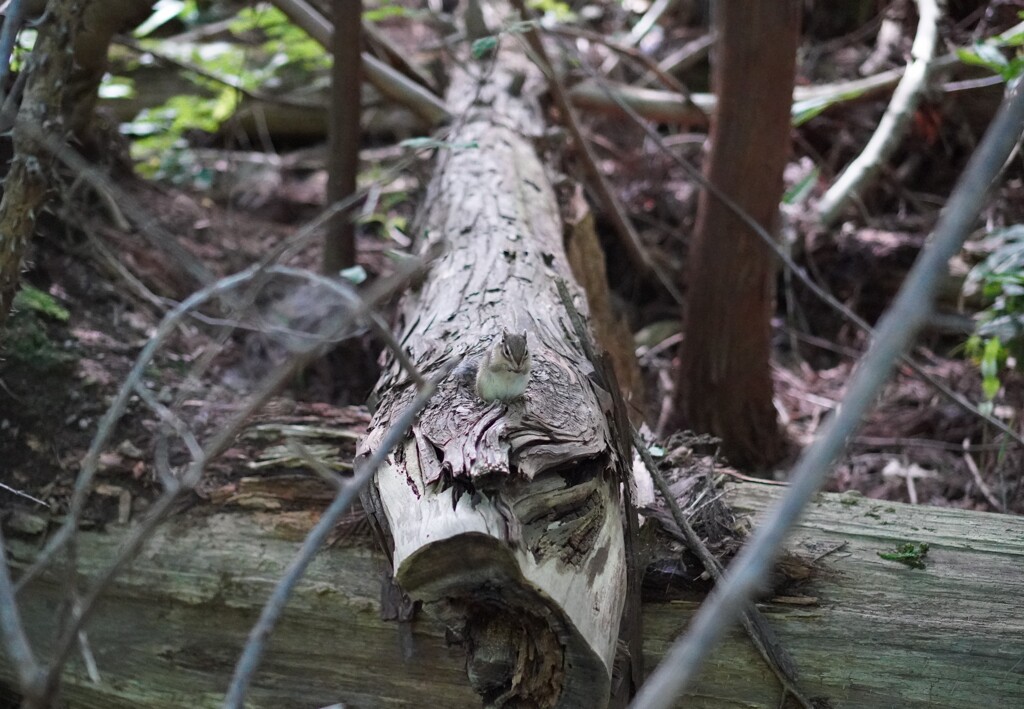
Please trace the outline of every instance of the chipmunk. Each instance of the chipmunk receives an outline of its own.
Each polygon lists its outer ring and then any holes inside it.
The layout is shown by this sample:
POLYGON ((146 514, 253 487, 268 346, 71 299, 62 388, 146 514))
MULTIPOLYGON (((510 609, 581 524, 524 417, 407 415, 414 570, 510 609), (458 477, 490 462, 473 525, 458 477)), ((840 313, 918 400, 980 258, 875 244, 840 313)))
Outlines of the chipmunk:
POLYGON ((526 331, 519 334, 503 330, 501 337, 496 339, 477 364, 475 379, 475 389, 478 396, 485 401, 511 401, 521 397, 527 388, 531 367, 531 356, 528 348, 526 331))

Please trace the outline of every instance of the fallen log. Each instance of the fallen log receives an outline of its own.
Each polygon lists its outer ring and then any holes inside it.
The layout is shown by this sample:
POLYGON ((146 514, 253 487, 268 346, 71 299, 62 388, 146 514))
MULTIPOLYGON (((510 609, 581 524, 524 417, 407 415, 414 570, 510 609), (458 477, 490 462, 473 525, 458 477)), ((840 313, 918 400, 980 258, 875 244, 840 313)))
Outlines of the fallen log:
MULTIPOLYGON (((803 559, 807 578, 759 605, 800 668, 805 691, 836 709, 1018 707, 1024 686, 1024 620, 1017 602, 1024 592, 1024 518, 884 502, 858 496, 823 494, 807 513, 787 546, 788 554, 803 559), (879 557, 906 542, 929 544, 920 570, 879 557)), ((65 671, 63 697, 72 708, 219 707, 241 647, 266 598, 317 515, 311 512, 185 514, 165 525, 127 573, 117 579, 87 630, 103 683, 91 684, 79 660, 65 671)), ((425 706, 472 707, 481 703, 466 681, 464 649, 447 647, 446 625, 425 615, 406 626, 380 620, 379 581, 388 563, 366 544, 349 543, 322 550, 291 600, 249 694, 247 707, 321 707, 337 702, 360 708, 425 706)), ((679 704, 690 709, 778 707, 779 687, 743 634, 735 629, 713 656, 699 683, 679 704)), ((67 577, 59 569, 38 579, 19 596, 25 623, 41 658, 52 638, 67 577)), ((643 606, 647 668, 655 666, 673 637, 685 628, 702 595, 691 593, 672 601, 647 601, 643 606)), ((124 530, 115 526, 106 532, 81 532, 79 558, 82 580, 90 583, 117 552, 124 530)), ((728 485, 726 498, 735 510, 758 516, 782 491, 759 484, 728 485)), ((16 569, 27 564, 39 548, 33 538, 8 538, 11 560, 16 569)), ((0 662, 0 682, 14 686, 13 671, 7 660, 0 662)), ((652 566, 675 558, 651 558, 652 566)))
MULTIPOLYGON (((468 679, 485 702, 498 706, 551 707, 602 707, 607 705, 627 590, 627 572, 620 495, 624 455, 616 450, 609 418, 609 395, 592 382, 593 366, 585 356, 557 294, 555 279, 572 280, 557 201, 533 142, 545 132, 538 100, 544 78, 514 41, 503 41, 496 53, 479 62, 467 58, 452 78, 447 100, 459 119, 447 138, 418 221, 421 246, 442 243, 445 248, 420 287, 401 303, 402 343, 419 369, 429 375, 456 361, 457 371, 442 383, 405 442, 383 465, 363 502, 379 527, 398 587, 427 612, 441 616, 466 647, 468 679), (486 401, 488 388, 476 389, 474 371, 507 331, 525 334, 532 369, 525 394, 508 401, 486 401)), ((359 454, 367 456, 416 392, 405 372, 394 364, 376 386, 380 404, 359 454)))

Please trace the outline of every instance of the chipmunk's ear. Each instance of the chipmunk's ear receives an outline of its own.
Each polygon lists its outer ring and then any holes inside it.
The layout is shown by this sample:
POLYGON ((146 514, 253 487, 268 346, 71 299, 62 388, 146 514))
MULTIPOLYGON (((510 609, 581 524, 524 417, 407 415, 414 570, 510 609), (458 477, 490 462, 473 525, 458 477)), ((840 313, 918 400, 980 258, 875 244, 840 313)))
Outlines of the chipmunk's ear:
POLYGON ((508 328, 503 328, 502 333, 502 338, 505 339, 509 337, 511 333, 506 329, 508 328))
POLYGON ((526 332, 525 330, 521 332, 521 336, 525 341, 527 337, 527 330, 526 332))

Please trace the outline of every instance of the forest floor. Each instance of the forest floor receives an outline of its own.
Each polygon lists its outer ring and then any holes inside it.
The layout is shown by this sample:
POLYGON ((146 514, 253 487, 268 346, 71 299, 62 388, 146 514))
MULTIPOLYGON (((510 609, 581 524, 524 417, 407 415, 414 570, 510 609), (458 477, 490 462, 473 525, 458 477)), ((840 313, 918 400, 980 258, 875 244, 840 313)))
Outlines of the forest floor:
MULTIPOLYGON (((322 152, 312 151, 314 168, 281 171, 252 190, 238 188, 225 197, 122 175, 113 201, 92 195, 65 198, 44 220, 24 281, 50 297, 41 305, 22 300, 9 323, 0 364, 0 481, 22 494, 1 491, 5 506, 34 509, 25 494, 62 508, 100 420, 166 312, 198 287, 177 261, 136 231, 117 228, 117 204, 134 203, 215 277, 244 270, 297 233, 325 202, 322 152)), ((1024 514, 1024 451, 1003 439, 991 425, 952 402, 904 366, 895 375, 829 478, 830 490, 856 490, 871 498, 1024 514)), ((829 234, 813 228, 799 234, 794 254, 848 307, 872 322, 885 310, 923 243, 971 148, 962 135, 979 136, 978 119, 947 95, 941 106, 947 119, 936 131, 915 133, 875 198, 865 206, 872 214, 829 234)), ((266 333, 263 323, 301 320, 304 307, 281 297, 282 284, 271 284, 234 323, 199 315, 175 327, 141 378, 146 391, 191 426, 201 441, 240 408, 270 368, 287 356, 287 343, 266 333)), ((840 400, 867 338, 780 273, 773 373, 779 419, 796 450, 810 442, 840 400)), ((587 125, 607 151, 613 181, 651 248, 680 274, 685 272, 683 236, 693 221, 696 189, 662 155, 611 119, 593 118, 587 125)), ((263 419, 340 428, 358 435, 369 421, 365 400, 376 380, 379 345, 364 335, 341 356, 329 356, 301 373, 246 430, 251 433, 263 419)), ((162 422, 136 394, 100 458, 100 477, 90 505, 90 521, 98 526, 140 512, 155 495, 162 465, 173 469, 187 461, 186 450, 161 445, 162 422)), ((646 378, 649 421, 656 421, 679 341, 677 309, 665 295, 653 293, 613 267, 608 274, 634 332, 647 331, 636 350, 646 378)), ((244 438, 215 462, 190 501, 270 507, 327 499, 327 483, 297 489, 294 476, 267 495, 244 486, 243 477, 287 472, 292 464, 262 460, 244 438)), ((984 401, 980 368, 962 354, 976 306, 964 305, 955 273, 940 306, 945 318, 924 334, 913 356, 924 371, 975 404, 984 401)), ((864 137, 884 104, 880 98, 823 114, 799 129, 789 185, 802 180, 810 160, 834 169, 864 137), (823 159, 826 142, 837 146, 823 159)), ((359 237, 359 261, 371 279, 393 268, 385 252, 409 247, 394 219, 411 218, 426 163, 416 165, 385 191, 381 219, 365 221, 359 237)), ((983 215, 990 224, 1020 224, 1024 185, 1019 156, 983 215)), ((1024 378, 1007 370, 993 412, 1019 429, 1024 403, 1024 378)), ((282 263, 318 270, 319 243, 307 241, 282 263)), ((376 169, 397 162, 398 152, 373 149, 363 159, 376 169)), ((354 435, 338 444, 340 465, 351 461, 354 435)), ((794 225, 802 224, 799 206, 788 215, 794 225)), ((616 263, 614 240, 609 240, 610 262, 616 263)))

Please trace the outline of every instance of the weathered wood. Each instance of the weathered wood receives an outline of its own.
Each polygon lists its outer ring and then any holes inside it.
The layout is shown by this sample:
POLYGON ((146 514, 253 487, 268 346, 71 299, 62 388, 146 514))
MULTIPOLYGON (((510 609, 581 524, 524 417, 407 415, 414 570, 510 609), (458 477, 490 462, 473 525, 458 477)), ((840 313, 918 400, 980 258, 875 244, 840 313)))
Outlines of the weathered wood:
MULTIPOLYGON (((1016 707, 1024 693, 1024 619, 1018 602, 1024 590, 1024 518, 909 505, 825 494, 808 512, 788 546, 789 552, 811 560, 845 542, 843 547, 817 560, 815 573, 796 590, 805 606, 778 599, 761 606, 801 670, 803 684, 810 695, 829 699, 832 709, 1016 707), (930 543, 924 569, 912 569, 877 556, 906 541, 930 543)), ((307 513, 185 515, 168 524, 112 590, 87 630, 104 685, 91 686, 77 660, 66 672, 64 696, 72 708, 216 707, 223 696, 238 652, 260 608, 315 516, 307 513)), ((362 547, 338 546, 322 550, 288 607, 250 692, 249 707, 313 707, 340 701, 362 709, 432 705, 455 708, 480 706, 465 677, 463 649, 446 647, 444 625, 423 615, 408 629, 379 619, 379 578, 386 563, 380 554, 362 547)), ((716 653, 685 705, 689 709, 731 709, 778 706, 778 686, 740 631, 733 631, 716 653)), ((645 653, 650 670, 676 634, 683 630, 700 599, 645 603, 645 653)), ((25 622, 42 658, 55 621, 64 578, 60 572, 35 582, 21 597, 25 622)), ((92 580, 118 548, 124 529, 82 533, 80 555, 83 580, 92 580)), ((781 491, 763 486, 730 486, 728 496, 735 508, 759 514, 781 491)), ((39 546, 32 541, 7 539, 15 566, 26 564, 39 546)), ((12 682, 12 668, 0 660, 0 682, 12 682)))
MULTIPOLYGON (((401 341, 421 370, 430 374, 454 359, 464 364, 480 357, 504 329, 527 332, 533 372, 524 398, 510 403, 485 403, 473 392, 472 377, 457 372, 442 383, 403 447, 383 466, 365 503, 381 526, 393 559, 394 578, 405 593, 445 619, 467 642, 469 679, 488 702, 535 707, 601 707, 607 703, 626 589, 626 568, 619 494, 619 461, 610 438, 604 395, 588 376, 593 370, 576 341, 554 285, 556 277, 571 281, 556 197, 532 142, 545 129, 536 99, 545 81, 515 41, 504 41, 496 56, 479 62, 467 59, 453 77, 447 101, 460 118, 447 139, 417 223, 422 245, 441 243, 446 247, 420 289, 406 297, 399 311, 404 325, 401 341)), ((360 452, 366 455, 415 393, 411 381, 395 366, 377 384, 381 403, 360 452)))

